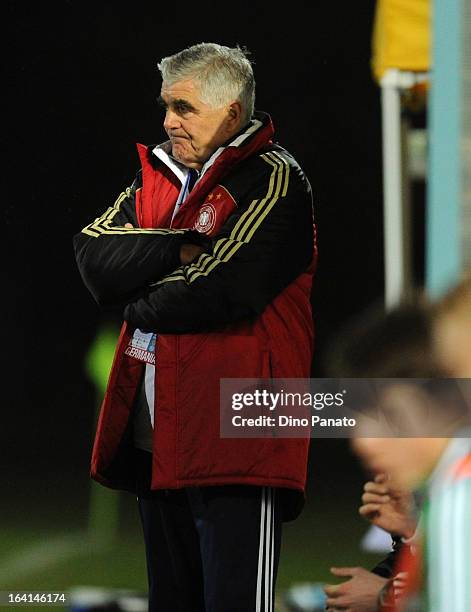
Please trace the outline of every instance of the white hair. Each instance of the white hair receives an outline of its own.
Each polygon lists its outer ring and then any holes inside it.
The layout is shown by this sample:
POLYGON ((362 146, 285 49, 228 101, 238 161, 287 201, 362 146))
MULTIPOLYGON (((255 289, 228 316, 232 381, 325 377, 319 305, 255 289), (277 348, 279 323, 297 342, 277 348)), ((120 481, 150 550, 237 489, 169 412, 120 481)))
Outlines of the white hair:
POLYGON ((253 115, 255 99, 255 82, 251 63, 247 56, 249 52, 239 47, 232 48, 213 43, 200 43, 187 48, 171 56, 163 58, 158 65, 163 80, 166 84, 170 85, 183 80, 194 80, 200 88, 201 100, 214 108, 218 108, 233 101, 237 101, 241 104, 243 122, 248 122, 253 115))

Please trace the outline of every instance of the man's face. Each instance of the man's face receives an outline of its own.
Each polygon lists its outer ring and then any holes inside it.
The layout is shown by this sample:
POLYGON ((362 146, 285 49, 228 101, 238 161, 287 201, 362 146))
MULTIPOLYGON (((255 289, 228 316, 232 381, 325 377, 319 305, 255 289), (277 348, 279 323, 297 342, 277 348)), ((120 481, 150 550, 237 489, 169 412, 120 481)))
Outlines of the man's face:
POLYGON ((471 378, 471 321, 470 317, 457 316, 449 315, 442 317, 436 322, 435 329, 435 347, 439 364, 448 375, 458 378, 471 378))
POLYGON ((433 396, 417 386, 398 382, 383 388, 378 398, 377 413, 365 413, 357 419, 359 437, 352 440, 352 446, 367 468, 374 473, 388 473, 393 485, 399 489, 412 490, 428 478, 447 443, 447 438, 430 437, 450 429, 446 418, 440 418, 441 413, 433 396))
POLYGON ((191 80, 183 80, 169 86, 164 80, 161 90, 161 99, 166 110, 164 128, 168 135, 172 145, 172 155, 185 166, 199 170, 207 159, 227 140, 240 129, 240 116, 238 103, 226 105, 215 109, 200 100, 199 86, 191 80))
POLYGON ((354 451, 361 459, 365 466, 374 473, 386 473, 390 477, 392 485, 402 490, 413 490, 429 477, 448 442, 448 438, 375 438, 357 438, 352 440, 352 446, 354 451))

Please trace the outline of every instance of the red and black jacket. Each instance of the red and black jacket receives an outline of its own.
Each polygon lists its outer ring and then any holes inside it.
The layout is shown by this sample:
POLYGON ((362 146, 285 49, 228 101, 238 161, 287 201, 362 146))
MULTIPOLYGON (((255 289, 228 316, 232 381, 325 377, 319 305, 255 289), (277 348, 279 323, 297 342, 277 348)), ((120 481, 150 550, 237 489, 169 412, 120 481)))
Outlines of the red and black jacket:
POLYGON ((313 333, 310 294, 316 254, 311 187, 300 167, 287 151, 272 142, 273 127, 269 116, 258 112, 250 124, 206 163, 202 176, 172 221, 172 215, 181 185, 169 168, 152 154, 152 149, 138 144, 142 169, 135 181, 106 212, 74 237, 77 263, 85 283, 99 304, 105 307, 123 308, 125 318, 98 424, 92 460, 92 476, 107 486, 134 489, 131 417, 144 366, 124 353, 134 329, 157 332, 155 412, 152 488, 158 489, 200 485, 247 484, 284 487, 302 491, 305 485, 308 441, 300 439, 221 439, 219 433, 219 378, 280 377, 309 377, 312 354, 313 333), (205 245, 205 252, 190 265, 179 264, 180 245, 190 242, 205 245), (122 227, 130 222, 134 229, 122 227))

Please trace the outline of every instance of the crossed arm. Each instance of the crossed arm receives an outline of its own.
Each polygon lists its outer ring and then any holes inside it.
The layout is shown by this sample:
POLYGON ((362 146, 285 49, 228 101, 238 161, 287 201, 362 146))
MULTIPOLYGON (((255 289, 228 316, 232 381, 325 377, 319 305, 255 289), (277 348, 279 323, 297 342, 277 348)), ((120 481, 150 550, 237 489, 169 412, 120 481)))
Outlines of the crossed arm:
POLYGON ((256 317, 289 284, 307 269, 313 257, 314 246, 312 202, 309 185, 295 176, 290 177, 290 165, 279 156, 268 158, 259 164, 258 175, 251 177, 250 197, 243 199, 211 240, 189 229, 138 229, 134 209, 134 194, 131 188, 121 195, 116 204, 74 238, 77 262, 84 281, 99 305, 124 309, 124 318, 134 327, 159 333, 195 333, 215 329, 242 319, 256 317))
POLYGON ((187 229, 155 229, 139 228, 136 217, 134 200, 136 189, 135 184, 120 194, 113 206, 108 208, 102 215, 89 224, 73 238, 76 259, 83 281, 99 305, 110 308, 123 307, 148 287, 150 283, 157 281, 184 263, 189 263, 204 250, 201 234, 187 229))

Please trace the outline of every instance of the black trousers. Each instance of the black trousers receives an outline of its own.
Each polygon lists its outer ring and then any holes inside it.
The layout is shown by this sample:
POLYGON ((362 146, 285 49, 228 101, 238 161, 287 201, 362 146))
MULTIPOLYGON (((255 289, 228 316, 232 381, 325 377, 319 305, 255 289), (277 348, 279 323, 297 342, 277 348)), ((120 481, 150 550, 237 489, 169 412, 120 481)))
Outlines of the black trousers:
POLYGON ((145 542, 149 588, 149 612, 273 612, 275 584, 280 553, 282 522, 282 513, 276 488, 233 485, 189 488, 180 490, 150 491, 150 453, 138 451, 138 472, 138 502, 145 542))

